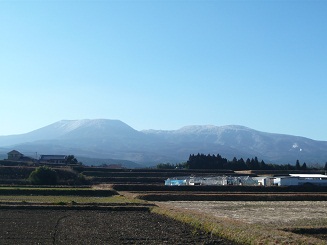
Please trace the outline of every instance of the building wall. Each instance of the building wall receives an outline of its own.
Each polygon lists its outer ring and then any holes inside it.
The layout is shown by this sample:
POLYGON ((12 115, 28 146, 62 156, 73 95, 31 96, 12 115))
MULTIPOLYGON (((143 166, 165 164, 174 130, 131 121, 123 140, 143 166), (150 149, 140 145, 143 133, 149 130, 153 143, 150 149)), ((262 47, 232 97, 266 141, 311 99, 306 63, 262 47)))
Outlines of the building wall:
POLYGON ((8 153, 8 160, 16 161, 20 159, 22 156, 23 158, 23 154, 19 153, 20 152, 17 152, 13 153, 8 153))
POLYGON ((299 185, 312 184, 320 186, 327 186, 327 179, 299 179, 299 183, 298 183, 299 185))
POLYGON ((275 185, 282 186, 293 186, 309 184, 317 185, 322 186, 327 186, 327 177, 326 179, 312 178, 301 178, 291 177, 287 178, 283 177, 285 178, 275 178, 274 183, 275 185))
POLYGON ((277 178, 274 180, 274 184, 279 186, 283 186, 298 185, 298 179, 296 178, 287 178, 283 177, 285 178, 277 178))

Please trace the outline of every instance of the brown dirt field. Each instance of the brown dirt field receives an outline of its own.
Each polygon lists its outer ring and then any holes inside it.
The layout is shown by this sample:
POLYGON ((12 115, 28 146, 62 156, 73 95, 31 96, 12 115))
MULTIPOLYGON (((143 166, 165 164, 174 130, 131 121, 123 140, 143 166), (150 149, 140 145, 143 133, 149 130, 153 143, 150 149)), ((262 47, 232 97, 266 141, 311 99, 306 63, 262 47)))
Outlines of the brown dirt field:
POLYGON ((79 211, 77 210, 24 210, 1 209, 0 214, 0 244, 233 244, 216 237, 212 237, 200 231, 195 231, 187 225, 173 220, 163 216, 143 211, 110 211, 88 210, 79 211))
POLYGON ((252 224, 259 224, 274 227, 303 226, 303 225, 320 226, 322 225, 327 226, 327 201, 281 201, 277 202, 273 201, 198 201, 194 202, 190 201, 173 201, 171 202, 166 202, 159 204, 165 206, 198 211, 202 213, 217 217, 230 218, 252 224))
POLYGON ((257 225, 267 228, 279 230, 291 231, 295 233, 315 237, 327 241, 327 237, 326 233, 327 229, 327 201, 241 201, 172 201, 170 202, 160 202, 159 205, 169 208, 174 208, 187 210, 192 212, 193 211, 219 219, 222 218, 232 219, 250 224, 257 225))

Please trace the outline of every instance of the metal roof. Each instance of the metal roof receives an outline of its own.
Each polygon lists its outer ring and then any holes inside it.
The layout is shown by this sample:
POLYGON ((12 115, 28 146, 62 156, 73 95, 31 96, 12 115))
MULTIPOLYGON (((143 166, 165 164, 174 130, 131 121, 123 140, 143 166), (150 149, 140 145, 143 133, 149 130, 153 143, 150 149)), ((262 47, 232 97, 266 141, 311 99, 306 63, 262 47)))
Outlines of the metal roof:
POLYGON ((7 153, 8 154, 23 154, 21 153, 20 152, 16 150, 13 150, 7 153))
POLYGON ((319 174, 291 174, 289 175, 293 177, 308 178, 327 178, 327 175, 319 174))
POLYGON ((66 159, 66 155, 41 155, 40 158, 40 160, 64 160, 66 159))

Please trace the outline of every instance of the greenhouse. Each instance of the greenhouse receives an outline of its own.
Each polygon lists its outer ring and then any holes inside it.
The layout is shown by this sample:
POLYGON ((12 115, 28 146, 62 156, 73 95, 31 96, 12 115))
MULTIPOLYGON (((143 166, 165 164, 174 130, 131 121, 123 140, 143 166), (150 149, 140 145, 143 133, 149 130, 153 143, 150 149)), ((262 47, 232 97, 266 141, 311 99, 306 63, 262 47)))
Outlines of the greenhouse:
POLYGON ((177 177, 169 178, 165 181, 165 185, 170 186, 192 185, 214 185, 218 186, 233 185, 256 186, 257 186, 259 181, 249 176, 183 176, 181 177, 177 177))

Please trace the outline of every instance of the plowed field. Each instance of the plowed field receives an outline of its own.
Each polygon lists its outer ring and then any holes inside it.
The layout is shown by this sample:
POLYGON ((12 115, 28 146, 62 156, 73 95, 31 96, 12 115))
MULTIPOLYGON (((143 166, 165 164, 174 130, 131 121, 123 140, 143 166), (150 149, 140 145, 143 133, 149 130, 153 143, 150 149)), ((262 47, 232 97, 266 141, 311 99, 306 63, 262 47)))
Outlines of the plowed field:
POLYGON ((159 215, 143 211, 130 211, 70 210, 24 210, 2 209, 0 212, 0 244, 105 244, 233 244, 216 237, 211 237, 204 233, 198 231, 196 232, 187 225, 159 215))

